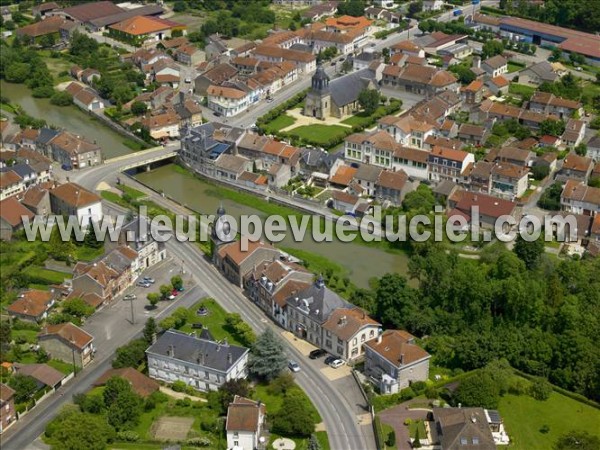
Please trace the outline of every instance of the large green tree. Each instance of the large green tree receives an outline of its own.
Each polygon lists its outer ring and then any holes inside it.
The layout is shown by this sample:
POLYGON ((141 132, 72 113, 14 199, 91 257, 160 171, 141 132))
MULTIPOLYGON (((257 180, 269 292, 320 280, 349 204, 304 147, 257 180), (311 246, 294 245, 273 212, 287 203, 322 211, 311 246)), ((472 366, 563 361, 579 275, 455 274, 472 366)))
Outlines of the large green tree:
POLYGON ((497 409, 500 396, 500 391, 499 387, 491 376, 486 370, 475 374, 461 381, 455 392, 454 397, 455 403, 459 403, 463 406, 476 407, 482 407, 488 409, 497 409))
POLYGON ((542 236, 533 241, 527 241, 519 234, 515 242, 514 251, 517 256, 525 263, 527 269, 531 270, 536 268, 540 262, 542 255, 544 254, 545 248, 544 242, 542 236))
POLYGON ((271 328, 267 328, 258 338, 254 344, 250 355, 248 365, 250 372, 262 379, 269 381, 277 377, 285 368, 287 364, 287 359, 282 341, 275 334, 271 328))
POLYGON ((277 433, 286 436, 308 437, 315 431, 315 424, 310 412, 305 406, 305 404, 299 396, 286 396, 284 405, 282 406, 273 419, 272 430, 277 433))
POLYGON ((50 433, 49 440, 52 450, 104 450, 114 437, 114 429, 108 424, 103 416, 84 413, 74 410, 63 413, 47 426, 46 434, 50 433))
POLYGON ((133 391, 132 387, 128 381, 119 377, 112 377, 107 381, 103 395, 105 405, 107 409, 107 422, 118 430, 128 429, 137 424, 142 410, 143 401, 139 395, 133 391))
POLYGON ((600 437, 593 435, 586 431, 577 430, 575 431, 571 431, 559 438, 554 445, 553 450, 596 450, 600 448, 600 437))
POLYGON ((360 92, 358 99, 359 104, 366 114, 370 115, 375 112, 380 103, 381 97, 379 91, 372 89, 366 89, 360 92))
POLYGON ((15 391, 15 401, 18 403, 26 402, 29 401, 38 388, 36 380, 32 377, 28 375, 17 374, 9 379, 8 385, 15 391))

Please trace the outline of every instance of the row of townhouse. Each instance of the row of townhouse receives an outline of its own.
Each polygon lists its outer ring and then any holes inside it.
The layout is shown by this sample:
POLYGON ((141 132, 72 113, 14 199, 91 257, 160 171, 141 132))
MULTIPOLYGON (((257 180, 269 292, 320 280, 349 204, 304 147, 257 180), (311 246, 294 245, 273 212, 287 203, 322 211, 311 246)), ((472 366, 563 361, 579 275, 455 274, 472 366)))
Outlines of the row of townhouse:
POLYGON ((82 137, 68 131, 64 131, 47 128, 38 129, 26 129, 22 130, 14 136, 3 143, 3 146, 9 150, 15 150, 24 148, 37 151, 42 155, 55 161, 68 170, 93 166, 101 164, 103 160, 101 148, 95 143, 87 141, 82 137))
MULTIPOLYGON (((395 340, 396 331, 382 332, 380 324, 368 316, 365 311, 349 303, 327 287, 321 276, 316 279, 303 266, 291 261, 275 248, 260 241, 248 241, 248 249, 243 249, 240 242, 221 242, 213 230, 211 237, 213 245, 213 262, 221 273, 230 281, 246 291, 248 297, 279 325, 319 348, 324 349, 331 354, 349 361, 356 361, 366 357, 366 371, 381 387, 384 380, 386 384, 386 391, 396 392, 413 381, 424 380, 428 377, 429 355, 422 350, 412 353, 412 346, 417 347, 412 336, 404 334, 405 339, 395 340)), ((225 215, 225 209, 219 208, 217 216, 225 215)))

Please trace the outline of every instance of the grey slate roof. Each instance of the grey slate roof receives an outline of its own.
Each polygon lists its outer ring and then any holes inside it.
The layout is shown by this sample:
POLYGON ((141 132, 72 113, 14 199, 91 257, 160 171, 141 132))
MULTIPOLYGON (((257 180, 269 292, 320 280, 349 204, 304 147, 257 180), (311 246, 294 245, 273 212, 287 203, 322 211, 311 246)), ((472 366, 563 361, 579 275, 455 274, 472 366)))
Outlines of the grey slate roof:
POLYGON ((187 362, 220 371, 225 372, 229 371, 245 354, 249 352, 248 348, 226 344, 220 344, 216 342, 203 339, 174 330, 168 330, 150 347, 146 351, 147 354, 152 354, 187 362), (231 354, 231 364, 228 360, 228 354, 231 354), (172 348, 174 356, 169 355, 172 348))
POLYGON ((46 145, 60 133, 60 131, 49 128, 41 128, 38 136, 36 140, 38 144, 46 145))
POLYGON ((355 179, 369 181, 375 183, 378 179, 383 169, 379 167, 367 164, 361 164, 358 169, 354 177, 355 179))
POLYGON ((375 84, 375 73, 368 69, 365 69, 355 72, 333 80, 329 84, 332 100, 339 107, 352 103, 358 99, 360 92, 364 90, 372 80, 375 84))
POLYGON ((554 81, 559 78, 557 74, 553 72, 552 67, 549 62, 543 61, 526 68, 524 71, 530 70, 536 74, 540 79, 547 81, 554 81))
POLYGON ((352 308, 353 306, 342 298, 337 294, 325 286, 320 277, 311 286, 295 296, 288 298, 286 302, 289 306, 296 308, 305 314, 310 318, 322 324, 328 319, 333 310, 340 308, 352 308))
POLYGON ((28 164, 24 163, 18 163, 11 166, 0 168, 0 172, 4 172, 13 171, 17 173, 22 179, 29 176, 35 176, 36 174, 35 170, 28 164))

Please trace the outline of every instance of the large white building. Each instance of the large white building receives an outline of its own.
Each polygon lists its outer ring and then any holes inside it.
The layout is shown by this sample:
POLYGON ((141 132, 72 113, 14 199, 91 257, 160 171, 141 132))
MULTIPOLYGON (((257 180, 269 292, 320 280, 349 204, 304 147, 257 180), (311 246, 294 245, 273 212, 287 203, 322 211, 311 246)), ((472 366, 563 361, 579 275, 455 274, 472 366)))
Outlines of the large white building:
POLYGON ((75 183, 65 183, 50 190, 50 198, 51 210, 53 214, 65 216, 76 216, 80 225, 86 226, 91 222, 98 222, 102 219, 103 215, 101 197, 92 192, 75 183))
POLYGON ((246 378, 249 349, 224 342, 217 342, 209 339, 205 339, 173 330, 168 330, 153 344, 146 351, 149 375, 152 378, 169 383, 177 381, 182 381, 197 390, 206 391, 216 390, 224 383, 229 380, 246 378))

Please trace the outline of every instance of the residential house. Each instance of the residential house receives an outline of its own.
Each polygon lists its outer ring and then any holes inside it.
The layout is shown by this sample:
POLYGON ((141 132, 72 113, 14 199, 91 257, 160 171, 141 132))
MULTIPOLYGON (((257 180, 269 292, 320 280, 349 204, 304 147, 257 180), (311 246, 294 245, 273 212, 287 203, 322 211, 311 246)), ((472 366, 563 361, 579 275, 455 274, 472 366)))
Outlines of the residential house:
POLYGON ((22 364, 17 362, 13 364, 14 374, 32 377, 36 381, 38 389, 44 389, 47 387, 52 389, 56 389, 60 387, 66 375, 60 371, 49 365, 44 363, 38 364, 22 364))
POLYGON ((237 153, 255 161, 259 170, 269 170, 273 164, 282 164, 290 166, 292 174, 296 173, 299 167, 299 163, 301 156, 301 152, 298 148, 282 142, 259 135, 254 133, 246 132, 237 145, 237 153))
POLYGON ((232 117, 246 110, 251 103, 248 94, 242 90, 235 88, 211 85, 207 88, 208 107, 212 110, 219 113, 225 117, 232 117))
POLYGON ((482 146, 487 139, 489 134, 489 128, 480 125, 476 125, 467 123, 463 123, 460 127, 458 131, 457 138, 463 142, 477 146, 482 146))
MULTIPOLYGON (((185 99, 173 105, 174 110, 180 119, 180 126, 195 127, 202 124, 202 110, 199 104, 193 100, 189 99, 185 99)), ((182 94, 180 91, 180 95, 182 94)))
POLYGON ((381 394, 393 394, 409 386, 412 382, 425 381, 429 378, 429 365, 431 356, 417 344, 414 336, 403 330, 388 330, 377 334, 376 338, 367 342, 364 347, 365 359, 364 373, 377 384, 381 394))
POLYGON ((73 101, 75 105, 86 111, 96 111, 104 108, 105 105, 102 99, 97 95, 95 91, 89 88, 83 88, 73 96, 73 101))
POLYGON ((583 111, 581 102, 558 97, 551 93, 539 91, 535 91, 529 102, 529 108, 530 110, 546 114, 551 114, 563 119, 571 118, 575 114, 581 115, 583 111))
POLYGON ((497 151, 490 151, 485 159, 488 160, 498 162, 506 162, 521 166, 530 166, 535 158, 535 153, 529 150, 522 149, 517 147, 503 147, 497 151))
POLYGON ((203 52, 199 48, 192 44, 189 44, 178 47, 175 51, 175 57, 177 61, 188 66, 196 65, 197 63, 201 62, 204 56, 203 52))
POLYGON ((532 65, 519 72, 519 82, 523 84, 540 84, 544 82, 552 83, 558 80, 560 77, 555 71, 550 63, 546 61, 542 61, 532 65))
POLYGON ((227 45, 223 39, 217 34, 211 34, 206 39, 206 44, 204 49, 206 56, 207 61, 218 60, 221 56, 225 56, 229 55, 229 49, 227 45))
POLYGON ((488 193, 513 200, 522 197, 525 193, 528 187, 528 178, 529 172, 528 168, 508 163, 496 163, 493 167, 491 173, 491 187, 488 193))
POLYGON ((503 75, 508 73, 508 61, 503 55, 497 55, 484 60, 481 64, 482 69, 492 78, 503 75))
POLYGON ((390 51, 392 55, 398 53, 407 54, 405 55, 421 58, 425 58, 425 53, 423 48, 418 45, 413 41, 409 40, 405 40, 399 42, 395 44, 390 47, 390 51))
POLYGON ((266 418, 266 409, 264 404, 260 401, 256 401, 236 395, 228 407, 225 427, 227 435, 227 448, 245 450, 253 450, 259 448, 260 441, 259 440, 262 436, 266 418))
POLYGON ((66 183, 57 186, 50 190, 50 201, 52 213, 57 215, 70 216, 75 216, 80 224, 85 227, 92 221, 99 222, 103 216, 101 198, 94 193, 75 183, 66 183))
POLYGON ((316 57, 314 54, 301 50, 287 49, 272 45, 262 45, 262 44, 253 49, 252 56, 260 61, 264 61, 274 63, 281 63, 285 61, 290 62, 295 64, 299 73, 307 74, 313 72, 316 68, 316 57))
POLYGON ((67 167, 77 169, 94 166, 102 164, 103 160, 101 148, 95 143, 88 142, 81 137, 72 133, 66 131, 62 131, 53 139, 49 142, 50 151, 49 156, 61 165, 67 167))
POLYGON ((120 246, 110 251, 96 261, 90 263, 78 262, 73 269, 73 278, 72 282, 73 296, 82 296, 86 294, 96 294, 89 298, 94 308, 111 301, 133 283, 140 271, 138 267, 138 253, 128 246, 120 246))
POLYGON ((358 169, 344 164, 340 160, 340 163, 332 167, 332 174, 329 178, 329 184, 334 187, 338 188, 343 189, 347 188, 351 183, 358 169))
POLYGON ((483 30, 488 31, 495 33, 500 33, 500 28, 501 18, 494 16, 490 16, 478 13, 474 13, 473 16, 473 21, 479 28, 483 30))
POLYGON ((40 322, 46 319, 49 311, 54 305, 55 301, 53 297, 53 293, 49 291, 44 291, 35 289, 31 289, 20 294, 18 298, 6 308, 11 317, 30 322, 40 322))
POLYGON ((217 268, 224 274, 227 279, 241 288, 244 288, 244 282, 247 278, 247 276, 256 266, 264 261, 271 261, 280 257, 280 252, 275 248, 260 241, 247 241, 247 251, 243 247, 244 243, 241 241, 234 241, 223 244, 213 252, 213 261, 217 268))
POLYGON ((108 239, 105 244, 105 248, 107 253, 117 248, 125 246, 130 248, 137 253, 137 261, 134 265, 136 269, 132 276, 135 279, 145 270, 166 259, 166 252, 165 243, 156 241, 150 232, 150 225, 149 221, 138 216, 133 218, 130 222, 122 226, 116 242, 108 239))
POLYGON ((38 336, 38 343, 49 355, 53 359, 58 359, 64 362, 72 364, 78 367, 85 367, 88 363, 92 361, 95 350, 93 343, 93 336, 74 324, 69 322, 56 325, 46 325, 38 336))
POLYGON ((338 1, 324 1, 324 2, 316 4, 312 6, 307 10, 302 12, 302 17, 307 18, 314 22, 318 21, 328 16, 332 16, 336 13, 337 9, 338 1))
POLYGON ((438 182, 444 179, 448 179, 454 182, 459 182, 462 174, 469 164, 473 164, 475 159, 473 154, 459 150, 441 147, 434 147, 430 153, 428 158, 429 180, 438 182))
POLYGON ((408 175, 401 169, 397 171, 383 170, 380 174, 376 184, 376 198, 381 201, 388 201, 395 205, 400 205, 408 191, 408 175))
POLYGON ((363 356, 363 346, 368 342, 376 338, 380 331, 381 324, 369 317, 365 310, 355 307, 351 308, 337 308, 333 310, 326 322, 322 323, 324 348, 334 355, 349 361, 355 360, 363 356))
POLYGON ((600 161, 600 135, 596 135, 590 139, 587 143, 587 150, 586 157, 591 158, 593 161, 598 162, 600 161))
POLYGON ((517 220, 518 209, 516 204, 512 201, 506 200, 480 193, 464 191, 457 191, 452 197, 448 199, 448 205, 449 209, 454 209, 449 214, 457 213, 464 216, 471 225, 476 226, 490 228, 494 228, 497 219, 502 216, 512 216, 517 220))
POLYGON ((151 137, 158 140, 174 139, 180 137, 180 118, 174 111, 170 110, 171 111, 162 112, 155 115, 151 115, 144 117, 141 121, 142 125, 148 129, 151 137))
POLYGON ((458 450, 466 448, 474 450, 494 450, 497 448, 490 428, 490 424, 485 410, 481 408, 445 408, 433 407, 433 416, 432 435, 437 437, 436 442, 441 450, 458 450))
POLYGON ((163 59, 155 63, 152 67, 152 72, 151 77, 153 81, 161 85, 167 85, 175 89, 179 88, 180 80, 180 72, 179 68, 174 61, 167 59, 163 59))
POLYGON ((333 209, 342 212, 346 214, 354 214, 357 206, 360 200, 359 197, 350 193, 342 191, 333 191, 331 196, 332 201, 331 205, 333 209))
POLYGON ((353 306, 325 286, 324 280, 320 276, 310 287, 285 300, 288 313, 288 329, 297 336, 320 348, 323 348, 336 355, 344 355, 344 339, 335 336, 330 332, 325 334, 323 327, 333 312, 339 308, 352 308, 353 306))
MULTIPOLYGON (((32 222, 34 218, 34 213, 20 203, 15 196, 0 200, 0 239, 5 240, 10 240, 15 232, 23 228, 23 218, 26 217, 32 222)), ((0 181, 2 178, 0 174, 0 181)))
POLYGON ((588 179, 593 169, 594 164, 591 158, 578 155, 572 151, 565 158, 562 166, 556 176, 556 180, 560 181, 575 180, 587 182, 588 179))
POLYGON ((18 175, 15 171, 11 170, 0 171, 0 201, 4 200, 17 194, 22 193, 25 189, 25 185, 22 177, 18 175))
POLYGON ((230 380, 245 379, 247 375, 247 365, 249 352, 247 348, 229 344, 225 341, 219 342, 201 338, 174 330, 166 330, 146 351, 148 372, 150 377, 163 382, 172 383, 176 381, 182 381, 195 389, 207 392, 218 389, 221 385, 230 380))
POLYGON ((437 11, 442 9, 444 5, 444 1, 442 0, 426 0, 424 1, 423 2, 423 10, 426 11, 437 11))
POLYGON ((35 214, 44 217, 49 215, 51 211, 50 198, 48 189, 46 189, 40 186, 32 186, 26 190, 23 194, 19 195, 19 198, 23 206, 24 206, 30 210, 35 214))
POLYGON ((395 116, 386 116, 378 120, 378 129, 387 131, 394 139, 398 143, 405 146, 421 149, 425 148, 425 142, 428 137, 433 136, 436 132, 437 128, 436 124, 422 117, 408 113, 399 117, 395 116))
POLYGON ((499 97, 504 95, 508 93, 509 81, 505 77, 501 76, 496 77, 487 79, 485 82, 485 86, 489 89, 492 94, 499 97))
POLYGON ((457 79, 453 74, 447 71, 428 66, 422 66, 413 64, 409 64, 403 67, 391 65, 386 66, 383 72, 382 84, 393 88, 397 88, 405 91, 429 97, 446 90, 458 92, 459 86, 457 79))
POLYGON ((7 385, 3 383, 0 383, 0 434, 6 431, 12 424, 16 422, 17 418, 14 402, 15 391, 7 385))
POLYGON ((12 165, 0 168, 0 173, 7 172, 13 172, 20 176, 23 184, 23 188, 26 189, 38 183, 38 179, 36 171, 27 163, 14 163, 12 165))
POLYGON ((586 185, 583 181, 570 179, 566 181, 561 194, 561 209, 576 214, 580 214, 588 216, 597 216, 600 212, 600 188, 591 187, 586 185))
POLYGON ((561 137, 561 140, 564 145, 568 147, 574 147, 579 145, 583 140, 585 136, 586 128, 586 122, 582 120, 572 119, 572 118, 567 121, 564 132, 561 137))
POLYGON ((121 378, 127 381, 130 385, 133 391, 141 397, 146 398, 160 389, 160 384, 156 381, 137 370, 130 367, 114 369, 109 369, 105 372, 94 382, 93 386, 104 386, 107 382, 109 380, 114 377, 121 378))
POLYGON ((145 16, 135 16, 114 24, 108 26, 108 33, 110 37, 137 46, 147 45, 150 41, 155 43, 165 38, 170 38, 174 32, 185 33, 186 29, 185 25, 161 18, 145 16))
POLYGON ((194 92, 198 95, 203 96, 207 95, 208 88, 211 86, 219 86, 226 81, 234 78, 238 74, 238 70, 232 65, 228 63, 223 63, 209 69, 197 77, 194 82, 194 92))
POLYGON ((476 79, 466 86, 460 89, 463 96, 466 105, 476 105, 481 103, 483 99, 483 95, 485 91, 485 86, 483 81, 476 79))
POLYGON ((251 171, 253 163, 252 161, 242 156, 223 153, 215 161, 215 176, 228 181, 237 181, 243 172, 251 171))
POLYGON ((383 168, 374 165, 366 164, 360 164, 356 172, 353 177, 353 180, 357 182, 362 188, 364 194, 370 197, 375 196, 376 190, 376 186, 383 168))
POLYGON ((62 31, 63 27, 67 22, 63 17, 54 16, 43 20, 26 25, 17 29, 16 31, 16 35, 28 42, 32 44, 40 44, 43 39, 48 39, 53 41, 51 42, 57 42, 66 37, 62 31))

